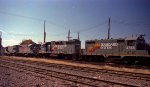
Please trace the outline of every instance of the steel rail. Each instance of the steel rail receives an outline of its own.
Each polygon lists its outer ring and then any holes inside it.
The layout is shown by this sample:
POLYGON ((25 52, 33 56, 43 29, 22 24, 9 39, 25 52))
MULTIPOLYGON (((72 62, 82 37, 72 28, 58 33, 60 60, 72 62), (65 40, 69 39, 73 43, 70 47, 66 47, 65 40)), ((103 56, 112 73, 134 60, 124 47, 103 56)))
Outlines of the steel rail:
POLYGON ((27 66, 26 64, 22 65, 24 64, 13 63, 8 61, 6 62, 2 61, 0 64, 2 66, 11 68, 15 68, 21 70, 28 71, 36 73, 47 76, 49 76, 65 80, 77 83, 78 84, 82 84, 90 86, 98 86, 103 83, 103 84, 110 85, 114 85, 125 86, 132 87, 130 86, 135 87, 137 87, 132 85, 127 84, 114 82, 104 80, 94 79, 96 78, 91 78, 83 76, 75 75, 67 73, 65 73, 54 71, 49 70, 40 68, 39 67, 27 66))
POLYGON ((135 73, 129 72, 120 71, 112 70, 100 69, 85 67, 79 67, 71 65, 57 64, 53 63, 41 62, 37 61, 39 62, 35 61, 37 62, 33 61, 25 60, 15 60, 14 58, 14 61, 19 61, 25 63, 31 63, 37 65, 49 67, 53 67, 67 70, 71 70, 85 72, 92 73, 101 74, 114 75, 120 77, 128 78, 133 79, 138 79, 143 80, 150 81, 150 74, 135 73))

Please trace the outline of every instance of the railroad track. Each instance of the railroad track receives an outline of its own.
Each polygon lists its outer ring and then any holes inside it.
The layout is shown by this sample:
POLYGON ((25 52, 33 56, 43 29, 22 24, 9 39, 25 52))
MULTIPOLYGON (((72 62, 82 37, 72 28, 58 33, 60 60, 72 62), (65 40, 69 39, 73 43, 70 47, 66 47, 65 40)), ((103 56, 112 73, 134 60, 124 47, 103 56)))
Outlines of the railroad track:
POLYGON ((133 79, 138 79, 148 81, 150 81, 150 76, 149 74, 135 73, 129 72, 119 71, 113 70, 99 69, 86 67, 82 67, 72 66, 74 65, 70 66, 72 65, 57 64, 53 63, 41 62, 38 61, 38 62, 26 60, 15 60, 15 59, 12 61, 18 61, 24 63, 32 64, 41 66, 50 67, 54 67, 59 69, 70 70, 83 72, 97 74, 103 74, 112 76, 121 77, 133 79))
POLYGON ((77 84, 82 84, 84 85, 97 87, 100 86, 98 87, 103 86, 124 86, 128 87, 131 86, 133 87, 133 85, 126 84, 114 82, 103 80, 92 78, 84 76, 83 76, 72 74, 55 71, 49 70, 45 68, 43 68, 36 66, 32 66, 30 65, 12 62, 13 61, 3 60, 1 58, 0 62, 0 66, 6 67, 12 69, 14 69, 18 71, 26 71, 34 73, 36 73, 46 76, 48 76, 61 79, 68 81, 70 81, 77 84))

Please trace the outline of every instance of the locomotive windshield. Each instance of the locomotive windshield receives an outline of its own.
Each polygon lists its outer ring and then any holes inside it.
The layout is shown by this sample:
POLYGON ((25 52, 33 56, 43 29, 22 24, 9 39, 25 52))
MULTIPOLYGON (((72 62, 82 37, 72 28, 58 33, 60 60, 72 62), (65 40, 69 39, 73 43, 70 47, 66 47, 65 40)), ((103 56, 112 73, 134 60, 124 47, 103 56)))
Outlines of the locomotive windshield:
POLYGON ((128 46, 134 46, 136 42, 135 40, 128 40, 127 43, 128 46))
POLYGON ((139 39, 138 38, 137 43, 144 44, 145 44, 145 40, 143 39, 139 39))

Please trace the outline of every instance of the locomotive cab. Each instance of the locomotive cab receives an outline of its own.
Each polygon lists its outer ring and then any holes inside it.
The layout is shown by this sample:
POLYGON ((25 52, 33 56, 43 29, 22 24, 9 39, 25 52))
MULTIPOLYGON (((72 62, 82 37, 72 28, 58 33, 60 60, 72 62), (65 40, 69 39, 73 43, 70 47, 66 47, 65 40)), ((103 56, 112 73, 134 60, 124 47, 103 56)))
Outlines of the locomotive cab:
POLYGON ((146 50, 146 43, 144 37, 143 36, 145 35, 140 35, 139 37, 135 36, 137 37, 133 37, 133 36, 129 39, 130 38, 126 39, 127 45, 128 46, 127 49, 131 49, 140 50, 146 50))
POLYGON ((146 35, 139 35, 141 36, 136 36, 128 37, 124 40, 126 40, 126 54, 132 56, 141 56, 148 55, 148 50, 144 37, 146 35))
POLYGON ((144 38, 143 35, 140 35, 140 37, 138 37, 137 42, 136 46, 137 44, 137 50, 146 50, 146 43, 144 38))

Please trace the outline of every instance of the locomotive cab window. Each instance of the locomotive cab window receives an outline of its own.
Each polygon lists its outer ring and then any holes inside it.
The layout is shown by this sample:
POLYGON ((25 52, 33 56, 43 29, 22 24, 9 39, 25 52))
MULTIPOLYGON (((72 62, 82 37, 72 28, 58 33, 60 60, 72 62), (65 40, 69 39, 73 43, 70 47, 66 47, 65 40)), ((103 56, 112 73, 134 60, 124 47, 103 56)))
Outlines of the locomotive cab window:
POLYGON ((141 44, 145 44, 145 40, 143 39, 138 39, 137 42, 141 44))
POLYGON ((128 46, 134 46, 136 42, 135 40, 128 40, 127 43, 128 46))

